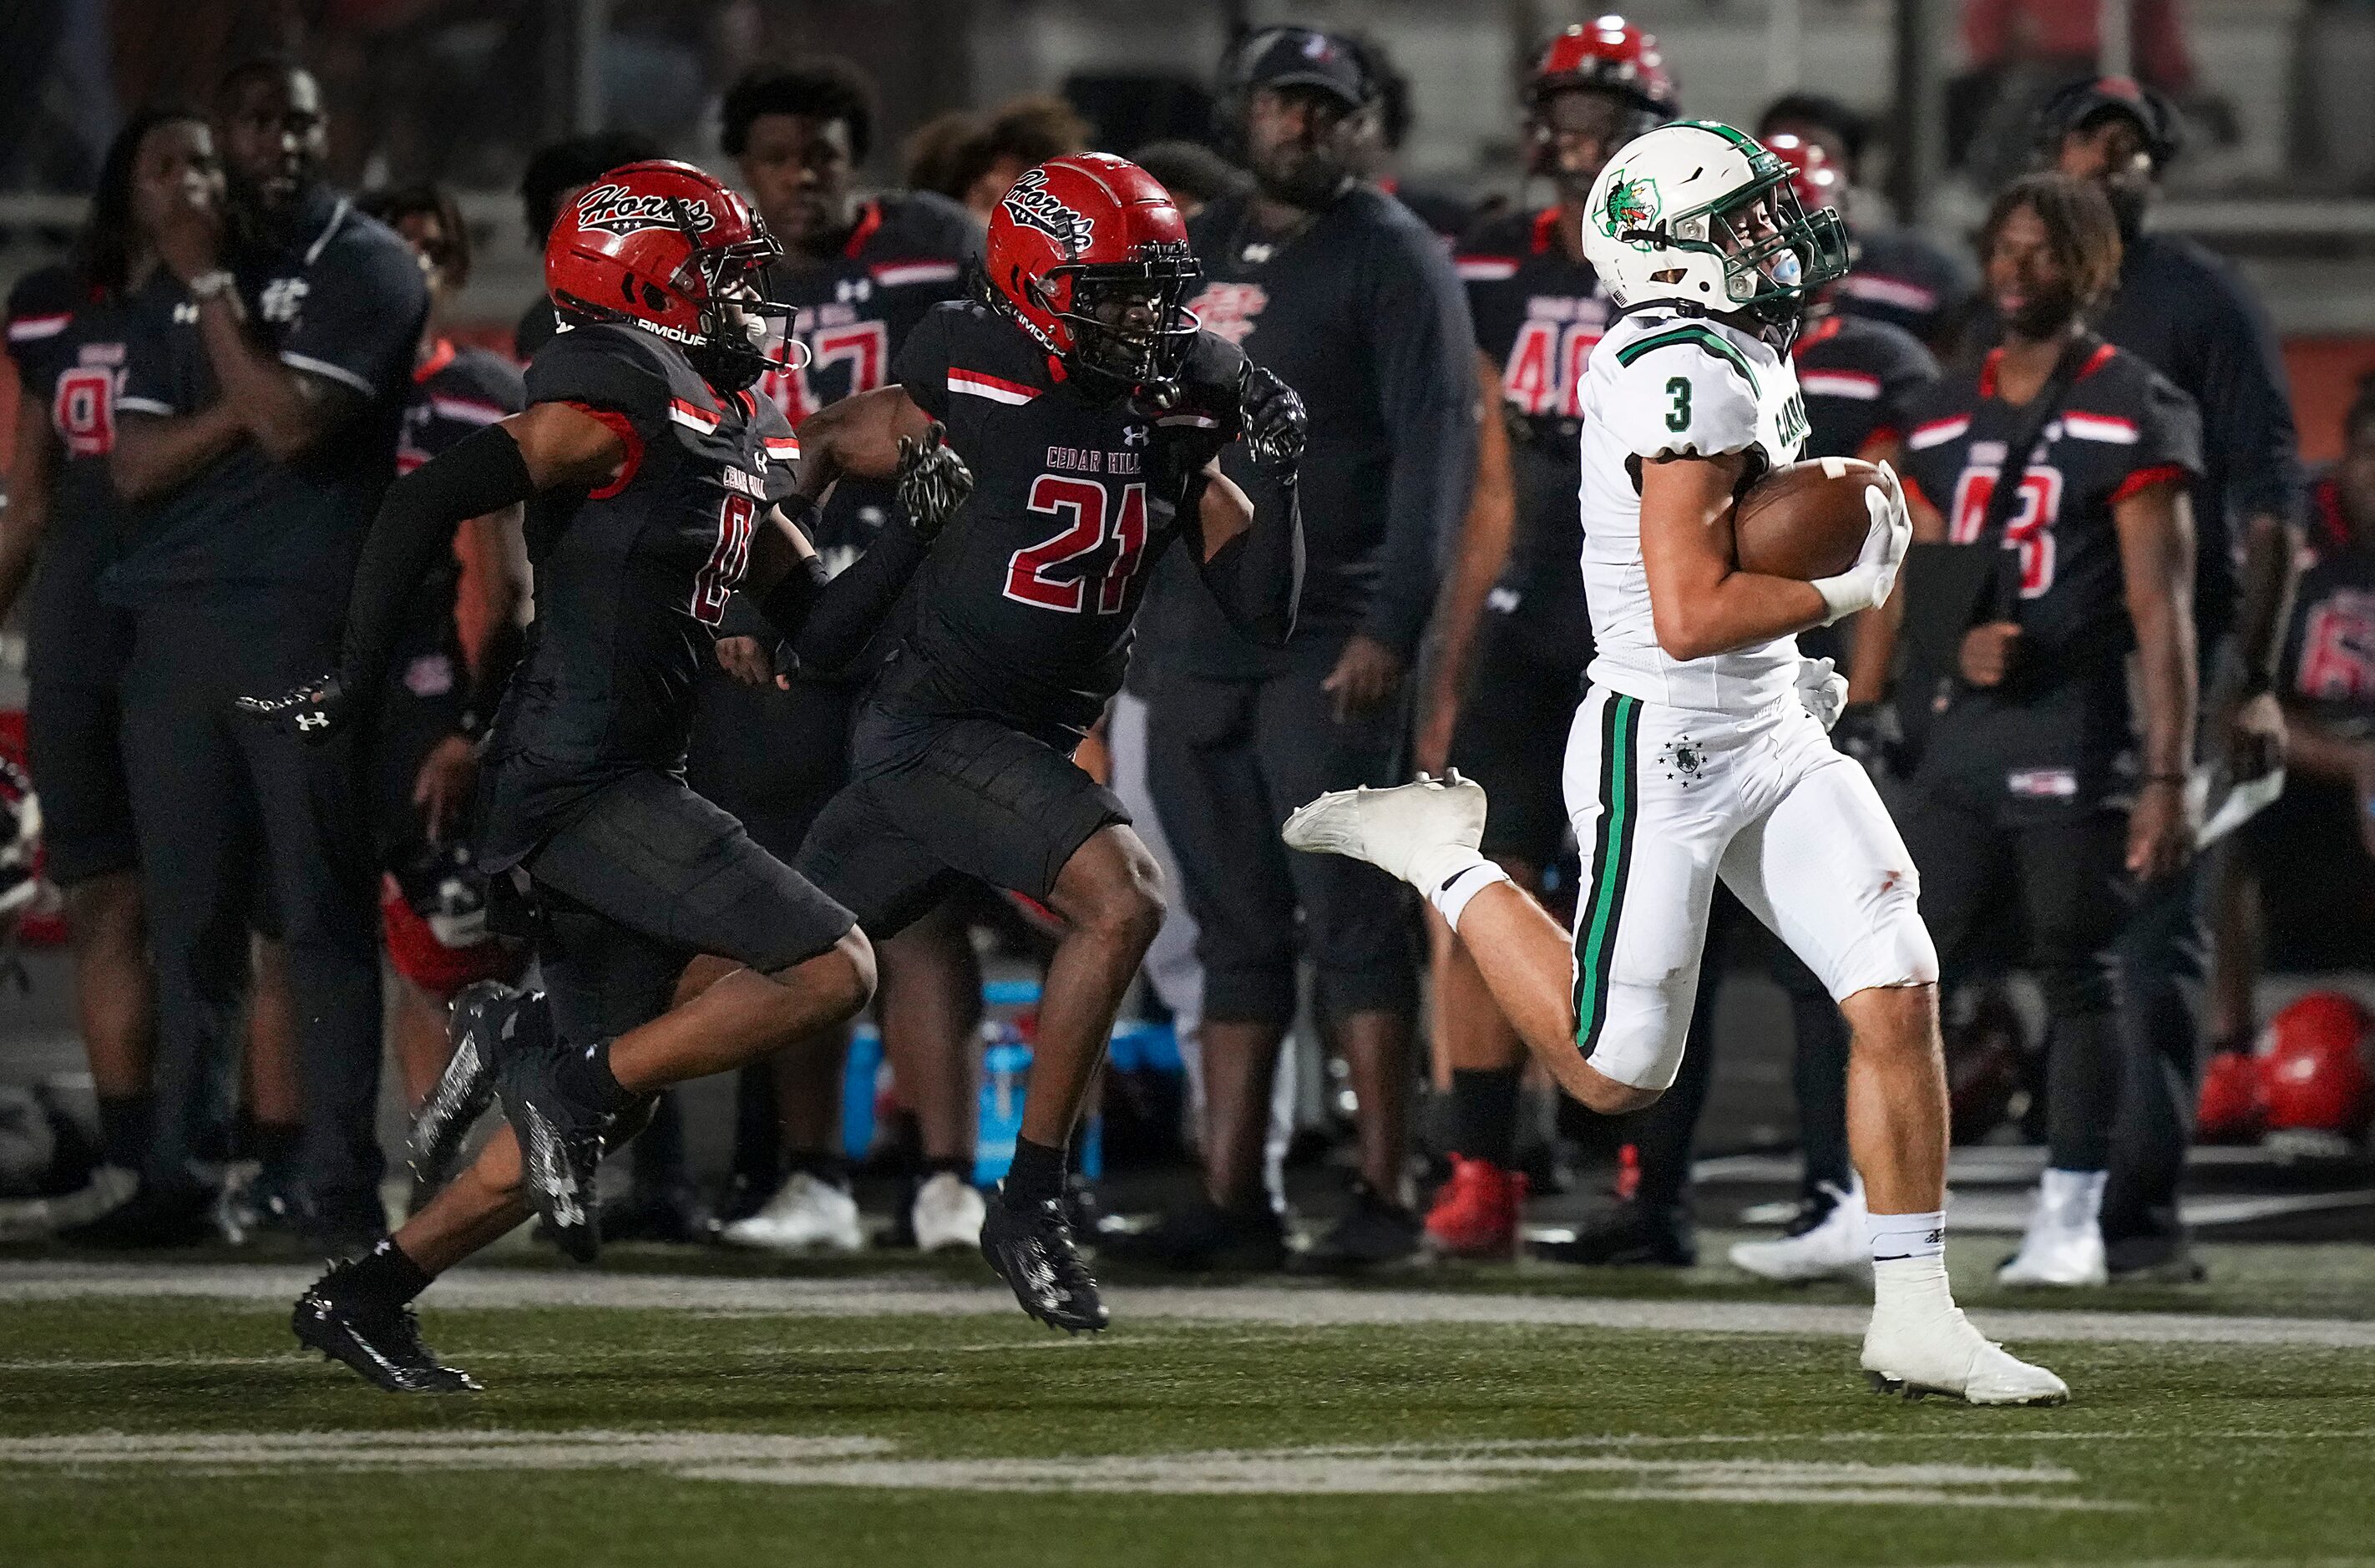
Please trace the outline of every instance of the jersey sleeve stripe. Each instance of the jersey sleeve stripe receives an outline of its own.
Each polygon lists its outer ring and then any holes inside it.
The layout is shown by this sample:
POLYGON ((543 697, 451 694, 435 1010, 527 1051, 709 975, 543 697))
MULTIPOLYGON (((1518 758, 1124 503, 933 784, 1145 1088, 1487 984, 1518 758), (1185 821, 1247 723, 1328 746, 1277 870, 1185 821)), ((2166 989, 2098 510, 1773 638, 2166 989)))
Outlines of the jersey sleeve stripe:
POLYGON ((1802 392, 1808 396, 1832 396, 1861 401, 1876 401, 1883 391, 1879 377, 1865 372, 1839 370, 1802 370, 1798 373, 1802 392))
POLYGON ((2064 433, 2074 439, 2113 444, 2132 445, 2140 440, 2139 427, 2133 421, 2120 417, 2094 415, 2073 411, 2064 413, 2062 420, 2064 433))
POLYGON ((640 466, 644 449, 644 439, 628 417, 617 410, 571 401, 567 406, 600 422, 621 438, 627 448, 627 456, 618 477, 608 485, 589 489, 588 500, 599 500, 616 496, 631 483, 640 466))
POLYGON ((2189 470, 2180 464, 2161 464, 2145 467, 2133 472, 2114 489, 2109 498, 2109 504, 2115 506, 2141 492, 2160 484, 2183 484, 2190 477, 2189 470))
POLYGON ((947 390, 951 393, 980 397, 1009 406, 1022 406, 1034 400, 1039 394, 1037 389, 985 372, 951 368, 946 376, 947 390))
POLYGON ((64 331, 72 322, 71 312, 52 314, 22 316, 12 320, 7 324, 6 336, 9 342, 27 342, 53 336, 64 331))
POLYGON ((1618 365, 1628 368, 1645 355, 1661 348, 1684 345, 1701 348, 1731 362, 1754 387, 1757 384, 1754 368, 1742 351, 1714 329, 1696 324, 1687 324, 1652 335, 1618 349, 1618 365))
POLYGON ((480 425, 493 424, 509 416, 509 411, 497 405, 478 400, 446 396, 432 396, 430 400, 431 408, 438 417, 460 422, 480 425))
POLYGON ((372 396, 376 390, 365 377, 343 367, 308 356, 289 351, 283 351, 279 357, 282 362, 297 370, 339 383, 360 392, 367 397, 372 396))
POLYGON ((868 270, 877 284, 889 288, 954 281, 961 273, 958 263, 939 261, 899 261, 875 265, 868 270))
POLYGON ((789 461, 797 460, 800 454, 800 445, 796 436, 788 437, 762 437, 762 448, 768 456, 781 460, 789 461))
POLYGON ((1458 276, 1465 281, 1501 281, 1514 277, 1520 264, 1516 257, 1479 256, 1460 256, 1456 263, 1458 276))
POLYGON ((160 401, 135 395, 119 395, 113 400, 113 406, 118 411, 166 417, 172 417, 177 412, 172 407, 160 401))
POLYGON ((1915 427, 1907 439, 1908 448, 1917 451, 1942 444, 1958 438, 1968 430, 1970 422, 1968 416, 1958 416, 1925 422, 1915 427))
POLYGON ((669 415, 672 421, 679 426, 703 433, 715 432, 720 423, 721 416, 700 408, 683 399, 670 399, 669 415))
POLYGON ((1155 422, 1160 428, 1181 427, 1212 430, 1219 429, 1220 421, 1211 416, 1190 412, 1182 412, 1159 417, 1155 422))
POLYGON ((1936 291, 1908 281, 1865 274, 1851 274, 1838 285, 1849 297, 1869 302, 1916 312, 1934 310, 1940 302, 1936 291))

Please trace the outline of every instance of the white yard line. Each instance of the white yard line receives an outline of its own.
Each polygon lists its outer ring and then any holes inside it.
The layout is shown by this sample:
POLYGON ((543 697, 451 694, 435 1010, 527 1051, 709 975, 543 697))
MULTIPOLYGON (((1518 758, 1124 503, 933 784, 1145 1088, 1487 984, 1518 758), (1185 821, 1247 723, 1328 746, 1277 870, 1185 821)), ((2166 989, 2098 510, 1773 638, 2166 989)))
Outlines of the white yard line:
MULTIPOLYGON (((1116 1288, 1107 1295, 1124 1336, 1133 1322, 1275 1325, 1301 1328, 1431 1324, 1495 1325, 1720 1335, 1861 1336, 1869 1314, 1861 1306, 1772 1303, 1618 1300, 1582 1297, 1282 1286, 1116 1288)), ((812 1279, 585 1273, 488 1267, 462 1269, 438 1283, 422 1304, 434 1311, 567 1307, 632 1308, 860 1318, 1005 1316, 1018 1310, 1003 1289, 940 1284, 892 1277, 812 1279)), ((2182 1344, 2375 1349, 2375 1321, 2145 1313, 1988 1309, 1973 1315, 1991 1336, 2025 1341, 2182 1344)), ((76 1300, 187 1298, 280 1310, 313 1280, 313 1269, 233 1265, 195 1267, 33 1261, 0 1263, 0 1303, 76 1300)))

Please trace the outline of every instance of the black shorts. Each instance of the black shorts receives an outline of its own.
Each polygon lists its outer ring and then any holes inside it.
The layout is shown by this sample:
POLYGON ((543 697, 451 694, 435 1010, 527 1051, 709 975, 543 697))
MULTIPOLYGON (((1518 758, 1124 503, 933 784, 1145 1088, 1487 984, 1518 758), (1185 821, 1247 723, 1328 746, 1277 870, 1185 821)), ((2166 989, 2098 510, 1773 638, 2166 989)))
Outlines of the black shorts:
POLYGON ((1520 861, 1542 869, 1557 860, 1569 828, 1562 781, 1568 734, 1582 694, 1583 662, 1550 661, 1507 616, 1487 609, 1479 629, 1478 643, 1450 751, 1451 764, 1486 788, 1491 806, 1480 849, 1490 858, 1520 861))
POLYGON ((457 733, 467 701, 468 667, 456 649, 430 647, 398 654, 392 663, 369 737, 366 760, 368 800, 380 864, 392 868, 426 833, 426 819, 412 799, 421 766, 437 745, 457 733))
POLYGON ((927 912, 966 878, 1046 902, 1065 865, 1086 840, 1107 825, 1131 821, 1118 799, 1053 747, 997 720, 898 715, 868 702, 860 706, 853 726, 851 783, 824 808, 796 864, 819 888, 856 912, 859 925, 877 940, 894 934, 927 912))
POLYGON ((114 683, 44 678, 30 683, 27 720, 29 768, 41 807, 45 875, 61 887, 136 867, 137 853, 127 774, 123 758, 120 687, 114 683))
POLYGON ((670 775, 649 770, 625 776, 602 788, 570 822, 541 844, 524 863, 541 908, 537 950, 561 1037, 573 1042, 611 1037, 665 1012, 679 973, 696 955, 712 954, 771 973, 826 952, 852 928, 852 914, 754 843, 735 819, 670 775))
POLYGON ((703 678, 686 768, 687 784, 738 819, 755 842, 777 858, 791 862, 823 807, 847 783, 849 731, 857 693, 846 684, 796 680, 790 690, 748 686, 716 670, 703 678))

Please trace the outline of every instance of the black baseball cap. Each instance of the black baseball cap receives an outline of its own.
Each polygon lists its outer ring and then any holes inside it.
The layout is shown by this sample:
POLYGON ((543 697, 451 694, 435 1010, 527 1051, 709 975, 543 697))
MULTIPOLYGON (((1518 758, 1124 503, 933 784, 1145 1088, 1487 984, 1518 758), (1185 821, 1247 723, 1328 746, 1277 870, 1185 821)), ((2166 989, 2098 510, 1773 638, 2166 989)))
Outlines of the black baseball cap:
POLYGON ((1315 29, 1290 27, 1270 29, 1252 38, 1241 58, 1240 86, 1247 91, 1260 88, 1312 87, 1328 92, 1353 109, 1365 105, 1374 96, 1375 88, 1355 51, 1346 41, 1315 29))
POLYGON ((2064 138, 2111 113, 2124 114, 2135 123, 2143 134, 2156 170, 2165 168, 2182 147, 2182 125, 2170 101, 2162 93, 2130 77, 2106 76, 2072 82, 2050 96, 2039 109, 2037 123, 2037 145, 2040 156, 2049 159, 2056 156, 2064 138))

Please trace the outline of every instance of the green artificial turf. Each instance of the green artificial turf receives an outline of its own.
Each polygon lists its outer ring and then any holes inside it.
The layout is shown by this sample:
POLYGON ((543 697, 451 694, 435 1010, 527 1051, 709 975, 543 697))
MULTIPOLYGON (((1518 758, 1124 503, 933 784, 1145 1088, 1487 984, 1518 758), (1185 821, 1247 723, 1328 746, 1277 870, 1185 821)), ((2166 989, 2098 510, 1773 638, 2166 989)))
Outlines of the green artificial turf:
POLYGON ((1554 1564, 2174 1563, 2375 1561, 2375 1499, 2364 1479, 2375 1432, 2375 1350, 2023 1342, 2069 1379, 2077 1397, 2063 1409, 1998 1411, 1873 1397, 1855 1372, 1853 1340, 1469 1324, 1338 1326, 1128 1318, 1102 1339, 1064 1340, 1016 1316, 897 1310, 869 1318, 600 1308, 423 1308, 430 1341, 490 1385, 472 1398, 397 1399, 297 1351, 269 1304, 112 1298, 0 1303, 0 1564, 230 1565, 838 1564, 1554 1564))

